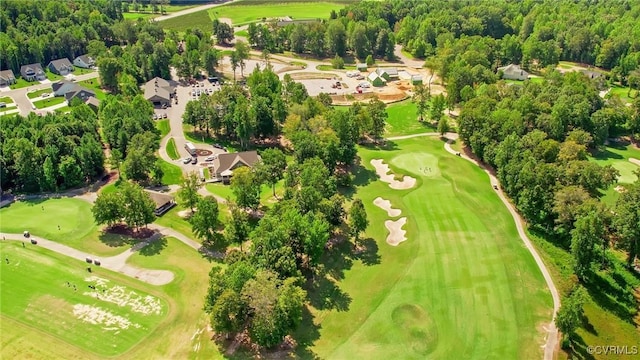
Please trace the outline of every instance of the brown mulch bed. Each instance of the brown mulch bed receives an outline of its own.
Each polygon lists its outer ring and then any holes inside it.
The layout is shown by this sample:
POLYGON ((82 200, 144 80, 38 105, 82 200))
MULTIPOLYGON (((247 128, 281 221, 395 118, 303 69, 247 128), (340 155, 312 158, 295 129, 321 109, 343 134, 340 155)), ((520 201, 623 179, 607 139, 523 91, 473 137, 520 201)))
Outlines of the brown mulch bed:
POLYGON ((213 154, 214 153, 210 150, 202 149, 196 149, 196 152, 197 156, 208 156, 213 154))
POLYGON ((127 226, 123 224, 118 224, 104 229, 109 233, 126 236, 138 239, 145 239, 150 237, 154 234, 154 230, 146 228, 141 228, 137 230, 139 231, 134 231, 134 229, 127 226))

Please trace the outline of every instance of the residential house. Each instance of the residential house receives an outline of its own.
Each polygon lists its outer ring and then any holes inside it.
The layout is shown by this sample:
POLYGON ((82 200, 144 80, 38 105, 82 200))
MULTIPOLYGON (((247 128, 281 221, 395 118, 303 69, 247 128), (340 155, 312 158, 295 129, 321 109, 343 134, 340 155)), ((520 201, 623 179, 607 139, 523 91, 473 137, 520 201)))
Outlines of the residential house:
POLYGON ((14 74, 12 70, 4 70, 0 71, 0 86, 8 86, 15 83, 16 81, 14 74))
POLYGON ((144 98, 149 101, 156 105, 166 106, 170 106, 171 102, 174 92, 174 88, 170 82, 161 78, 157 77, 147 82, 144 86, 144 98))
POLYGON ((399 77, 398 69, 396 68, 376 68, 376 73, 386 81, 390 81, 392 79, 398 79, 399 77))
POLYGON ((47 80, 46 75, 40 63, 33 63, 35 64, 23 65, 21 68, 20 73, 23 79, 27 81, 38 81, 47 80))
POLYGON ((223 153, 218 155, 214 160, 213 165, 214 171, 211 175, 216 178, 221 179, 223 182, 228 183, 233 174, 233 170, 243 166, 246 166, 252 168, 259 159, 259 157, 256 151, 244 151, 246 152, 230 153, 223 153))
POLYGON ((147 192, 152 200, 153 200, 156 206, 154 210, 154 214, 159 217, 163 215, 176 205, 174 198, 170 195, 158 192, 144 189, 146 193, 147 192))
POLYGON ((84 102, 93 110, 97 113, 98 110, 100 105, 100 100, 98 100, 95 96, 91 96, 84 102))
POLYGON ((386 84, 386 80, 382 77, 376 72, 372 72, 367 76, 368 80, 372 85, 377 87, 382 86, 384 86, 386 84))
POLYGON ((361 72, 366 72, 368 68, 367 64, 363 63, 360 63, 356 64, 356 69, 361 72))
POLYGON ((95 92, 91 90, 81 86, 73 82, 64 80, 52 84, 52 89, 54 93, 54 96, 64 96, 68 104, 72 104, 73 99, 78 99, 85 104, 89 98, 94 97, 95 99, 95 92))
POLYGON ((66 58, 61 58, 63 59, 59 59, 51 61, 47 66, 51 72, 60 75, 64 76, 69 74, 69 73, 73 72, 74 69, 72 63, 66 58))
POLYGON ((74 65, 81 68, 91 68, 95 66, 95 60, 91 57, 89 55, 85 54, 86 55, 81 55, 77 57, 73 60, 73 65, 74 65))
POLYGON ((421 75, 411 75, 411 79, 410 80, 412 85, 418 85, 423 83, 423 79, 421 75))
POLYGON ((519 65, 511 64, 506 66, 498 68, 498 73, 502 72, 502 79, 517 80, 525 80, 529 78, 529 74, 525 70, 521 69, 519 65))

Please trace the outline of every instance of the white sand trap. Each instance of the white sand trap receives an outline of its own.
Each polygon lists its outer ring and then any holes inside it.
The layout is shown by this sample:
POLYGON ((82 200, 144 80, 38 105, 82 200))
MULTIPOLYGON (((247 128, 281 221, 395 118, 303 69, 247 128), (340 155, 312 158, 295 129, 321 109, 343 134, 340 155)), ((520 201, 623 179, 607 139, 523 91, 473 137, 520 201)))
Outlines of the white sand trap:
POLYGON ((386 200, 380 197, 378 197, 373 201, 374 205, 375 205, 384 210, 387 212, 388 216, 392 217, 396 217, 400 215, 402 210, 398 209, 393 209, 389 200, 386 200))
POLYGON ((416 184, 416 179, 408 176, 403 176, 402 181, 396 180, 392 174, 389 174, 390 170, 388 165, 384 164, 383 160, 379 159, 372 159, 371 163, 374 167, 378 176, 379 176, 381 181, 389 183, 390 188, 400 190, 412 188, 416 184))
POLYGON ((629 161, 634 164, 640 166, 640 160, 638 159, 633 158, 629 158, 629 161))
POLYGON ((390 232, 386 240, 387 243, 392 246, 397 246, 403 241, 407 240, 405 235, 406 231, 401 228, 406 224, 407 220, 405 216, 395 221, 391 220, 385 221, 385 226, 390 232))

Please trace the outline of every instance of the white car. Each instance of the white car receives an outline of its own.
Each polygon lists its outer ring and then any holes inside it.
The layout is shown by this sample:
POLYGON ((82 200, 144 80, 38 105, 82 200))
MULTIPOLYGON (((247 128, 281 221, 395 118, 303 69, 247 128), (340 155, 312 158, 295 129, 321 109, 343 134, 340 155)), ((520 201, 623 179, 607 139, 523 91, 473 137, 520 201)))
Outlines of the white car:
POLYGON ((371 85, 367 82, 361 82, 359 85, 360 87, 365 88, 369 88, 370 86, 371 85))
POLYGON ((204 160, 207 162, 209 162, 215 160, 217 156, 215 155, 213 155, 208 157, 204 160))
POLYGON ((191 162, 192 160, 192 158, 191 157, 187 157, 183 159, 183 164, 187 164, 191 162))

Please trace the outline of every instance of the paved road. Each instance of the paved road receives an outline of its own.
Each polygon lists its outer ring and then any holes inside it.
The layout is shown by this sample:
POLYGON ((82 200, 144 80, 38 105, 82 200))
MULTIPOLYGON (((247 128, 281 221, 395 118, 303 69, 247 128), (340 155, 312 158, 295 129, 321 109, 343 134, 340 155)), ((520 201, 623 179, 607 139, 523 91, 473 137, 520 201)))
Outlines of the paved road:
POLYGON ((195 7, 161 16, 155 18, 152 20, 158 21, 162 21, 176 17, 208 9, 228 4, 230 3, 230 1, 228 2, 218 3, 212 4, 208 4, 195 7))
MULTIPOLYGON (((7 96, 11 97, 14 101, 20 111, 20 115, 25 116, 33 111, 32 106, 30 99, 25 95, 29 92, 44 89, 51 88, 51 83, 46 83, 42 84, 36 84, 28 87, 12 90, 0 92, 0 97, 7 96)), ((96 78, 100 77, 97 71, 91 73, 80 75, 75 76, 75 81, 77 82, 96 78)))
MULTIPOLYGON (((534 258, 540 270, 551 293, 553 301, 553 313, 551 322, 547 325, 546 329, 548 333, 544 349, 544 360, 553 360, 558 344, 558 330, 555 325, 555 320, 560 304, 560 300, 559 293, 546 266, 527 235, 524 228, 525 222, 521 217, 515 208, 504 193, 500 187, 496 192, 513 217, 520 237, 531 254, 534 258)), ((475 160, 461 153, 459 156, 473 163, 482 168, 488 174, 491 184, 497 186, 499 183, 498 179, 487 169, 480 164, 475 160)), ((447 137, 448 139, 444 146, 449 153, 456 155, 458 152, 451 148, 451 143, 458 138, 457 134, 453 137, 447 137)))

